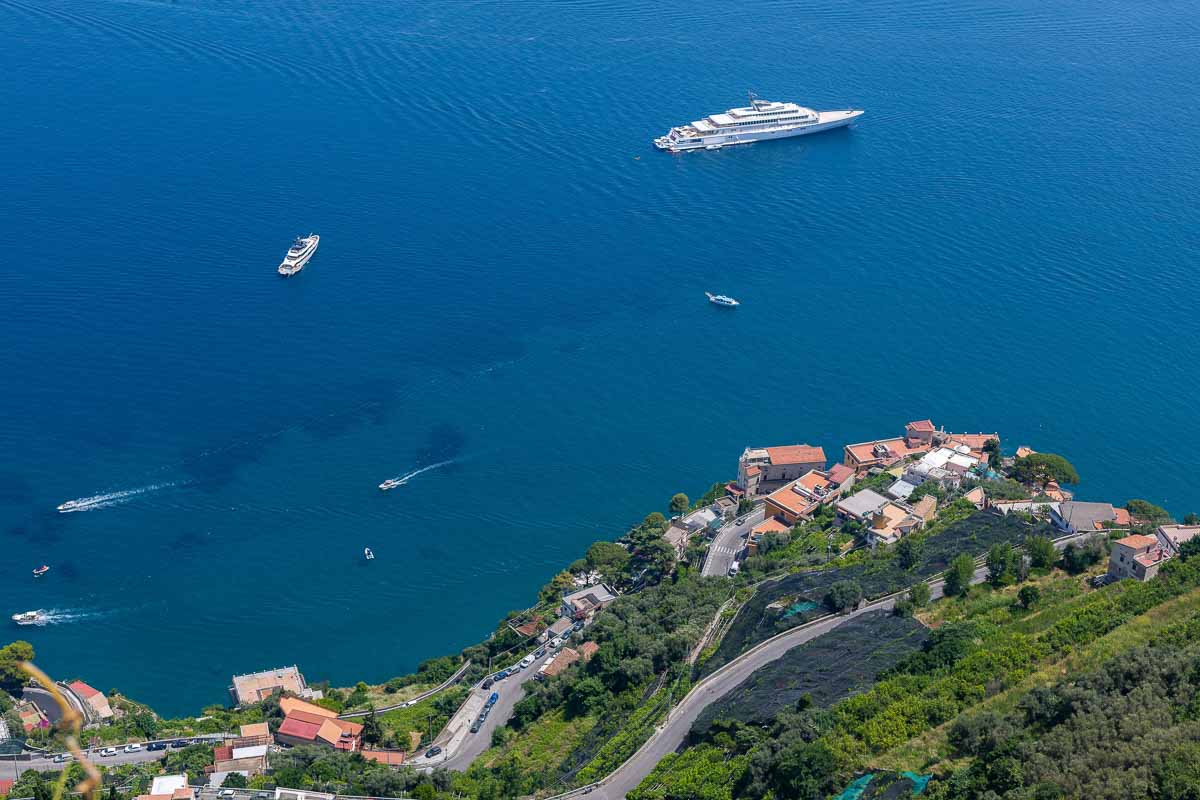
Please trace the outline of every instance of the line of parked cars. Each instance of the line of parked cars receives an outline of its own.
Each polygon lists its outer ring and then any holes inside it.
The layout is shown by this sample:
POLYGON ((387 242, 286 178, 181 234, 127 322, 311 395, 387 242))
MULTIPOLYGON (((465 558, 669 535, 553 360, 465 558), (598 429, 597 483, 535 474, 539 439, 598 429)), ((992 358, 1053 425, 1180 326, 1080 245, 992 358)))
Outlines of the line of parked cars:
MULTIPOLYGON (((144 749, 148 751, 160 751, 165 750, 169 747, 175 749, 182 748, 194 743, 203 743, 207 740, 201 739, 192 740, 184 739, 151 742, 144 745, 137 743, 131 743, 119 748, 110 746, 102 749, 97 753, 101 757, 108 757, 115 756, 119 752, 130 754, 138 752, 144 749)), ((70 753, 61 753, 55 756, 54 762, 61 763, 73 759, 70 753)))
POLYGON ((485 722, 492 708, 498 700, 499 696, 497 692, 493 692, 485 703, 484 707, 479 715, 470 728, 471 733, 478 733, 485 722))
MULTIPOLYGON (((489 689, 496 683, 527 668, 546 654, 548 648, 552 650, 559 650, 565 643, 567 634, 561 637, 557 637, 550 642, 525 656, 521 661, 486 678, 481 684, 481 688, 485 690, 489 689)), ((582 630, 585 624, 583 621, 577 621, 572 627, 572 633, 582 630)))

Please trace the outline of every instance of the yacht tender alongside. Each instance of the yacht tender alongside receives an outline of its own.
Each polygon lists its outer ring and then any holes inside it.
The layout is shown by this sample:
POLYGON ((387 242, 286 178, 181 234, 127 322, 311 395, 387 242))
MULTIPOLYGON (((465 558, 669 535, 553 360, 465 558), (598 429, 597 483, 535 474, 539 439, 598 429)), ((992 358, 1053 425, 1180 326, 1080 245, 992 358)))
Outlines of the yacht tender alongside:
POLYGON ((313 233, 306 237, 297 237, 291 246, 285 258, 278 268, 279 275, 287 277, 295 274, 303 269, 317 249, 320 237, 313 233))
POLYGON ((714 114, 686 125, 674 127, 665 135, 653 140, 656 148, 672 152, 701 149, 715 150, 725 146, 749 143, 769 139, 785 138, 823 131, 846 126, 865 112, 860 109, 817 111, 788 102, 773 102, 761 100, 751 93, 749 107, 728 109, 725 113, 714 114))

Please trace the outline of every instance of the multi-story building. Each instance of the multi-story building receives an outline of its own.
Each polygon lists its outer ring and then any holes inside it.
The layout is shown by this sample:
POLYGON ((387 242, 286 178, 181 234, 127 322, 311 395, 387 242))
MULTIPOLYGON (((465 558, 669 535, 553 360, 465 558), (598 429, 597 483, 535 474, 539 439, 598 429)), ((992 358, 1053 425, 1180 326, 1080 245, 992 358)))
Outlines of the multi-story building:
POLYGON ((771 492, 788 482, 796 479, 813 470, 824 470, 827 462, 823 449, 805 444, 759 448, 747 448, 740 457, 738 467, 738 487, 750 497, 771 492))

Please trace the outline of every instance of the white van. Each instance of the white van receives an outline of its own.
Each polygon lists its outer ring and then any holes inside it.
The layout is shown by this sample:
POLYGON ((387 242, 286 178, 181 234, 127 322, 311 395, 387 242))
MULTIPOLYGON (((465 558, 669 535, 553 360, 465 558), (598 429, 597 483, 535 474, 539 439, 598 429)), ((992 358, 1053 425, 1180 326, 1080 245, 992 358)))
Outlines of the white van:
POLYGON ((738 561, 734 561, 729 568, 728 574, 731 578, 735 576, 739 573, 740 565, 738 561))
POLYGON ((532 654, 528 654, 520 663, 522 669, 527 668, 534 663, 536 657, 532 654))

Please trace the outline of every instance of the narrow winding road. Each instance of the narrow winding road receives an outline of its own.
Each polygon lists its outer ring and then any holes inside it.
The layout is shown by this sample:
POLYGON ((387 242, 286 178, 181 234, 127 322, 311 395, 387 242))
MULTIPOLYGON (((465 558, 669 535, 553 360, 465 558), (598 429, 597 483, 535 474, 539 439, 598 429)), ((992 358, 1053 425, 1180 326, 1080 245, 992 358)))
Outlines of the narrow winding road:
POLYGON ((752 528, 764 520, 764 509, 761 504, 744 516, 720 529, 710 546, 701 571, 702 576, 725 576, 737 555, 745 545, 745 539, 752 528))
MULTIPOLYGON (((686 697, 676 706, 647 742, 627 761, 598 783, 583 787, 560 797, 585 794, 596 800, 619 800, 642 782, 660 760, 680 747, 692 725, 705 708, 734 689, 758 669, 781 657, 796 646, 815 639, 855 617, 874 612, 890 612, 901 592, 867 604, 849 614, 821 619, 785 632, 760 643, 700 681, 686 697)), ((1060 550, 1073 540, 1093 536, 1092 531, 1055 539, 1055 547, 1060 550)), ((943 597, 943 580, 930 581, 931 600, 943 597)), ((972 578, 972 584, 982 583, 987 577, 987 567, 978 566, 972 578)))

